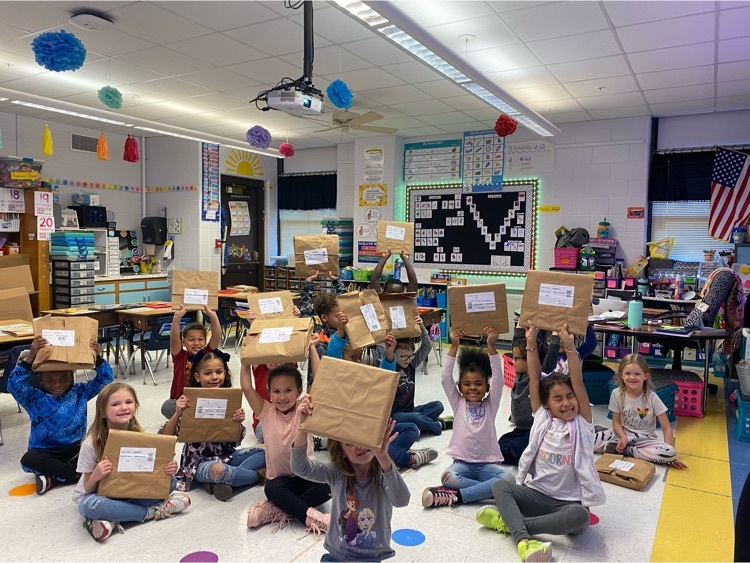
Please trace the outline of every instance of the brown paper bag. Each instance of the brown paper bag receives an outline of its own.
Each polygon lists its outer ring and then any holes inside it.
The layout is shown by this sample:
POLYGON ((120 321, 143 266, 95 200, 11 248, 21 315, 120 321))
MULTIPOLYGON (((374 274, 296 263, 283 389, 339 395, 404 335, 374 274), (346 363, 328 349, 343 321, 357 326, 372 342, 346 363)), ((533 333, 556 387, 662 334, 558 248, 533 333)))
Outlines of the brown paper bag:
POLYGON ((339 270, 339 235, 320 235, 296 235, 293 239, 295 258, 295 272, 297 277, 306 278, 318 271, 322 274, 332 273, 337 277, 339 270))
POLYGON ((414 224, 409 222, 399 222, 380 220, 377 224, 377 251, 385 253, 389 251, 393 254, 399 254, 403 252, 410 256, 414 251, 414 224))
POLYGON ((655 465, 644 460, 628 457, 617 454, 604 454, 596 461, 595 465, 601 481, 619 485, 629 489, 642 490, 648 483, 655 473, 655 465), (633 464, 632 467, 624 464, 633 464))
POLYGON ((313 328, 313 320, 309 318, 291 318, 263 319, 255 320, 248 329, 247 336, 243 339, 240 360, 242 365, 280 364, 306 361, 313 328))
POLYGON ((96 356, 90 345, 91 341, 98 341, 98 321, 87 317, 56 317, 49 315, 33 320, 34 336, 43 335, 51 345, 40 348, 32 365, 33 371, 60 371, 84 369, 94 369, 96 362, 96 356))
POLYGON ((232 420, 233 415, 242 405, 242 390, 238 388, 215 388, 185 387, 183 393, 188 400, 188 408, 183 411, 180 421, 180 432, 177 441, 190 443, 197 442, 224 442, 235 443, 241 441, 241 423, 232 420))
POLYGON ((128 499, 166 499, 169 495, 171 477, 165 473, 165 466, 174 459, 177 437, 173 436, 132 431, 110 429, 102 458, 112 462, 113 466, 112 472, 99 482, 98 494, 109 498, 128 499))
POLYGON ((294 317, 293 311, 294 305, 291 292, 287 291, 264 292, 263 293, 247 294, 247 299, 249 310, 255 313, 256 319, 289 318, 294 317))
POLYGON ((586 275, 532 270, 528 272, 523 295, 519 325, 525 327, 530 320, 538 329, 560 331, 566 322, 569 332, 576 335, 585 335, 589 323, 588 318, 592 302, 594 277, 586 275))
POLYGON ((0 291, 0 320, 17 319, 22 319, 31 322, 33 319, 33 315, 29 295, 25 289, 21 287, 10 289, 0 291))
POLYGON ((421 336, 421 328, 414 322, 414 318, 418 313, 418 308, 416 302, 416 293, 402 293, 398 294, 380 293, 379 295, 384 311, 388 328, 396 339, 407 338, 413 338, 421 336))
POLYGON ((450 314, 450 323, 451 329, 463 329, 466 335, 484 335, 484 327, 491 324, 499 334, 508 332, 509 328, 505 283, 493 283, 488 284, 463 286, 449 286, 447 295, 450 314))
POLYGON ((202 310, 204 305, 214 311, 218 309, 218 300, 219 278, 218 272, 182 270, 174 270, 172 280, 172 310, 178 310, 182 304, 187 311, 197 311, 202 310))
POLYGON ((385 341, 388 331, 388 324, 383 306, 376 291, 371 288, 361 292, 352 292, 337 296, 337 301, 340 310, 348 316, 348 322, 345 328, 350 347, 356 349, 385 341))
POLYGON ((396 372, 324 356, 317 372, 311 394, 314 411, 300 427, 304 431, 346 443, 374 450, 380 449, 390 414, 399 378, 396 372))

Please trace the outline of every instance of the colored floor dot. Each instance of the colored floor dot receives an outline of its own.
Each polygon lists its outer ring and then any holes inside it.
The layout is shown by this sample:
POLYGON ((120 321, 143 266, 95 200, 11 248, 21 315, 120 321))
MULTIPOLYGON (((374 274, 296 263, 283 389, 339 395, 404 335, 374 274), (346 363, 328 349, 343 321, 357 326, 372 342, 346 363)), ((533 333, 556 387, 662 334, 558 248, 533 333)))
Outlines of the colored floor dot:
POLYGON ((212 552, 206 551, 196 551, 186 555, 180 559, 180 563, 217 563, 219 559, 218 555, 212 552))
POLYGON ((8 494, 11 496, 24 496, 33 495, 36 491, 36 486, 32 483, 20 485, 10 489, 8 494))
POLYGON ((393 532, 392 537, 393 541, 400 545, 407 546, 416 546, 422 544, 425 540, 425 535, 416 530, 410 529, 400 529, 393 532))
POLYGON ((597 517, 594 513, 590 513, 590 525, 593 526, 599 523, 600 520, 598 516, 597 517))

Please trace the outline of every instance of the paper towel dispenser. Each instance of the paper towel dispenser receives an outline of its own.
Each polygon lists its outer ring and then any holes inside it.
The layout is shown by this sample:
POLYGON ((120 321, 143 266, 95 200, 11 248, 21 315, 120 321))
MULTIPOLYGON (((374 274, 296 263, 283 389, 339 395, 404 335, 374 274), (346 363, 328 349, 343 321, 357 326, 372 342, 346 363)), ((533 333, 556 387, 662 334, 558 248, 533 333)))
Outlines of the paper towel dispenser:
POLYGON ((142 236, 142 240, 144 244, 163 245, 167 239, 167 220, 163 217, 144 217, 141 222, 142 236))

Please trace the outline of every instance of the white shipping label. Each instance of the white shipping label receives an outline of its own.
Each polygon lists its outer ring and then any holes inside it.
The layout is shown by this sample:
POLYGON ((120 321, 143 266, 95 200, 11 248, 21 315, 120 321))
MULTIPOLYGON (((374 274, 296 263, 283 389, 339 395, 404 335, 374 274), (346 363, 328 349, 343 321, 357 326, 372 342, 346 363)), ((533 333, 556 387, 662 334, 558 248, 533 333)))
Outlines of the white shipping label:
POLYGON ((42 329, 42 337, 47 340, 50 345, 57 346, 71 347, 75 345, 75 330, 64 330, 42 329))
POLYGON ((328 261, 327 248, 318 248, 304 251, 305 264, 308 265, 326 264, 328 261))
POLYGON ((390 317, 391 319, 392 329, 403 329, 407 328, 404 310, 403 306, 393 306, 389 308, 390 317))
POLYGON ((121 447, 118 462, 118 472, 153 472, 156 455, 156 448, 121 447))
POLYGON ((574 294, 575 288, 572 286, 567 286, 552 284, 547 284, 540 284, 538 304, 543 305, 549 305, 558 307, 573 308, 574 294))
POLYGON ((609 467, 625 472, 627 472, 635 466, 635 463, 631 462, 627 462, 621 459, 622 460, 617 460, 611 463, 609 467))
POLYGON ((280 297, 275 297, 271 298, 264 298, 258 299, 258 302, 261 314, 279 313, 283 312, 283 307, 282 302, 280 297))
POLYGON ((481 292, 479 293, 471 293, 465 294, 465 305, 467 313, 477 313, 482 312, 495 311, 496 309, 494 292, 481 292))
POLYGON ((385 233, 386 238, 398 240, 404 240, 405 236, 406 229, 404 228, 391 225, 387 225, 385 233))
POLYGON ((378 320, 376 312, 372 304, 367 304, 359 307, 363 315, 369 331, 372 332, 379 330, 382 328, 378 320))
POLYGON ((223 419, 226 417, 227 403, 227 399, 197 398, 196 405, 195 418, 218 419, 223 419))
POLYGON ((264 344, 269 343, 286 342, 290 341, 291 335, 293 331, 293 327, 281 327, 277 328, 268 328, 262 329, 259 339, 259 343, 264 344))
POLYGON ((184 304, 191 304, 206 305, 208 302, 208 290, 186 288, 184 291, 184 304))

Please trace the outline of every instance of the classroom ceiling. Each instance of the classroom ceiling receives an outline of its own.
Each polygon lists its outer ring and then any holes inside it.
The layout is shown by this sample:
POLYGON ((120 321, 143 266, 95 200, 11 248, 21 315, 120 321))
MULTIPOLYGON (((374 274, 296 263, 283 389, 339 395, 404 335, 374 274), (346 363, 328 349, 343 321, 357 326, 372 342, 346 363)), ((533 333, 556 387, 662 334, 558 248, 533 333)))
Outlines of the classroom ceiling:
MULTIPOLYGON (((275 111, 261 112, 247 102, 260 91, 276 84, 283 77, 298 78, 302 73, 303 13, 286 7, 284 2, 142 1, 0 2, 0 88, 104 110, 96 91, 107 83, 121 90, 125 102, 117 114, 134 117, 244 142, 245 130, 258 123, 271 131, 275 148, 287 138, 298 148, 329 146, 372 134, 365 132, 317 131, 331 122, 332 103, 323 116, 301 118, 275 111), (62 29, 77 34, 89 51, 84 66, 76 72, 51 73, 35 63, 30 43, 39 32, 62 29), (111 31, 95 32, 74 27, 67 18, 82 9, 97 10, 116 22, 111 31)), ((667 116, 750 108, 750 2, 730 1, 399 1, 392 4, 432 39, 470 63, 487 78, 554 123, 635 116, 667 116)), ((344 80, 355 94, 352 112, 376 111, 385 117, 372 125, 397 128, 403 137, 446 134, 492 127, 499 112, 397 47, 335 5, 316 1, 314 83, 321 90, 338 77, 344 80)), ((0 103, 0 110, 97 129, 95 122, 11 105, 9 100, 0 103)))

